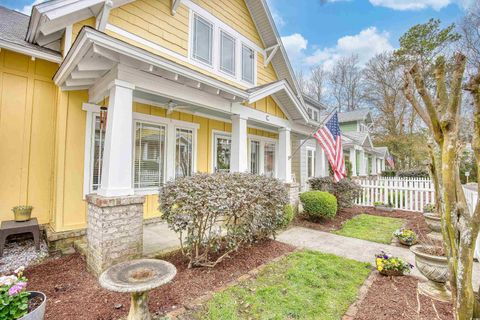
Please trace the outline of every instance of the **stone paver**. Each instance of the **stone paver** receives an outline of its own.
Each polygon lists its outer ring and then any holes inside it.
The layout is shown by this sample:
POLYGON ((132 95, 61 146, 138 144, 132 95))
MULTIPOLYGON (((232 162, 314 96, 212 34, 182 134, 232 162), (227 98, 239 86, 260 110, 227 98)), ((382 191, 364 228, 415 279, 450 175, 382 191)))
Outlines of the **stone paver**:
MULTIPOLYGON (((346 237, 330 233, 299 227, 293 227, 280 234, 277 238, 278 241, 293 245, 299 247, 337 255, 359 261, 366 262, 375 263, 374 259, 374 255, 382 250, 393 255, 398 256, 411 263, 414 264, 414 255, 409 249, 405 248, 382 244, 355 238, 346 237)), ((480 263, 476 262, 474 268, 473 282, 474 288, 478 288, 480 284, 480 263)), ((424 278, 414 267, 412 275, 424 278)))

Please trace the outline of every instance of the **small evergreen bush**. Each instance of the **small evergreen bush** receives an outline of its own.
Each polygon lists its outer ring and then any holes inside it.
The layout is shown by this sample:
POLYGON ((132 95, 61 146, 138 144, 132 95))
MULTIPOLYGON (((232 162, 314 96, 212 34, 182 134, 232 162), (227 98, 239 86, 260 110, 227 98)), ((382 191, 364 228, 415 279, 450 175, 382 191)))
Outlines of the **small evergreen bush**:
POLYGON ((337 211, 337 200, 334 195, 327 192, 319 191, 307 191, 300 194, 300 200, 302 203, 305 214, 311 219, 316 220, 323 217, 328 218, 332 218, 336 215, 337 211))
POLYGON ((295 211, 292 205, 291 204, 287 204, 284 209, 284 215, 282 224, 282 228, 285 228, 291 223, 295 216, 295 211))
POLYGON ((331 177, 318 177, 316 178, 311 178, 308 182, 312 190, 324 191, 333 194, 336 198, 339 211, 341 208, 351 207, 354 205, 354 201, 358 194, 362 189, 358 184, 353 181, 349 179, 343 179, 338 182, 334 182, 331 177))

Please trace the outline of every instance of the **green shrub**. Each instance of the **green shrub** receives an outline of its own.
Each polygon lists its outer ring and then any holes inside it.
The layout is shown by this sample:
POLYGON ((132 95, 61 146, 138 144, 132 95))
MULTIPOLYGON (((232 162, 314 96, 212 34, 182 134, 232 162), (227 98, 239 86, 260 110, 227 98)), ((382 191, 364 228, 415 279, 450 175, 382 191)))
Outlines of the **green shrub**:
POLYGON ((189 266, 206 266, 213 267, 231 252, 235 251, 241 246, 273 236, 278 229, 282 227, 287 219, 285 207, 288 202, 288 194, 284 184, 275 178, 244 173, 220 173, 210 174, 202 173, 168 182, 161 190, 159 199, 160 210, 170 229, 178 233, 184 255, 190 259, 189 266))
POLYGON ((293 220, 295 216, 295 211, 292 205, 291 204, 287 204, 284 209, 284 215, 282 224, 282 228, 284 228, 288 226, 293 220))
POLYGON ((382 177, 395 177, 396 175, 396 171, 395 171, 391 169, 387 169, 381 172, 381 174, 382 177))
POLYGON ((416 168, 412 169, 405 169, 399 170, 397 171, 397 175, 398 177, 415 178, 428 178, 430 177, 429 173, 426 169, 422 168, 416 168))
POLYGON ((362 189, 358 184, 349 179, 343 179, 338 182, 334 182, 331 177, 321 177, 313 178, 308 181, 312 190, 324 191, 332 194, 336 197, 337 201, 337 205, 339 210, 347 207, 352 207, 357 196, 362 189))
POLYGON ((337 211, 337 200, 334 195, 327 192, 319 191, 307 191, 300 194, 300 200, 302 203, 305 214, 310 218, 314 220, 323 217, 328 218, 332 218, 336 215, 337 211))

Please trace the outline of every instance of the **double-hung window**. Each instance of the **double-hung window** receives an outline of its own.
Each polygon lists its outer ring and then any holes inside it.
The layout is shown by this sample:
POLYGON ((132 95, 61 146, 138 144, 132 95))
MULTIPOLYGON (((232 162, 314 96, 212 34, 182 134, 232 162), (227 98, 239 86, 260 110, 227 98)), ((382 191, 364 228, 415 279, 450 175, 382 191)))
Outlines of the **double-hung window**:
POLYGON ((315 176, 315 149, 311 148, 307 148, 307 178, 310 178, 315 176))
POLYGON ((229 135, 219 134, 215 134, 214 139, 214 155, 215 163, 214 172, 230 172, 231 145, 231 138, 229 135))
POLYGON ((235 74, 235 39, 225 32, 221 30, 220 35, 220 70, 234 76, 235 74))
POLYGON ((275 177, 275 164, 276 160, 275 155, 275 149, 276 147, 275 143, 265 143, 264 148, 264 174, 269 177, 275 177))
POLYGON ((94 140, 92 144, 93 149, 91 163, 92 163, 91 168, 91 190, 89 191, 94 191, 98 190, 101 184, 102 166, 103 152, 104 148, 105 134, 105 127, 101 125, 100 119, 100 115, 96 114, 94 116, 94 140))
POLYGON ((260 142, 255 140, 251 140, 250 143, 250 172, 253 174, 260 174, 260 142))
POLYGON ((201 17, 195 14, 193 22, 193 47, 192 56, 194 59, 212 66, 213 54, 213 25, 209 22, 201 17))
POLYGON ((135 141, 134 152, 135 156, 134 161, 134 188, 158 188, 164 183, 165 161, 165 151, 166 131, 165 126, 161 125, 141 122, 135 122, 135 141))
POLYGON ((194 134, 192 129, 176 128, 176 142, 175 165, 175 178, 183 177, 192 175, 193 171, 193 140, 194 134))
POLYGON ((254 83, 254 65, 255 53, 253 52, 255 51, 243 44, 242 47, 242 80, 252 84, 254 83))

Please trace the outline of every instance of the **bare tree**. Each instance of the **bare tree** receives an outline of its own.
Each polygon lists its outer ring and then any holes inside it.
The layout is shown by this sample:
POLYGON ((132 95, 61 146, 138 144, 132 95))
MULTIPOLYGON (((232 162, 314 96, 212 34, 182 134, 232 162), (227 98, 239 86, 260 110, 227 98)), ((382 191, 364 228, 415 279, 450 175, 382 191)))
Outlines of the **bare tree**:
MULTIPOLYGON (((459 154, 461 142, 459 138, 459 128, 463 125, 460 120, 461 109, 462 83, 467 58, 461 54, 457 54, 452 66, 453 72, 450 82, 447 80, 446 63, 443 57, 439 56, 434 64, 435 94, 431 94, 426 85, 422 70, 416 62, 410 70, 405 72, 405 95, 419 116, 429 128, 433 138, 430 150, 431 162, 430 166, 436 193, 436 208, 441 216, 443 238, 448 260, 450 283, 455 311, 455 320, 465 320, 480 316, 479 312, 478 303, 475 298, 472 284, 473 258, 476 240, 480 227, 480 201, 475 205, 474 213, 470 214, 463 189, 461 183, 459 171, 459 154)), ((467 88, 472 94, 475 106, 473 141, 473 147, 477 161, 477 172, 480 168, 480 73, 468 83, 467 88)))
POLYGON ((328 72, 324 69, 323 65, 317 65, 311 68, 311 77, 307 83, 308 95, 320 102, 325 102, 326 97, 325 96, 325 91, 327 83, 328 72))
POLYGON ((468 9, 466 14, 460 23, 460 30, 462 37, 460 43, 461 49, 466 55, 468 64, 468 68, 471 72, 475 72, 480 69, 480 2, 476 2, 468 9))
POLYGON ((296 70, 295 73, 297 80, 298 84, 302 94, 308 94, 308 80, 305 75, 303 71, 304 70, 298 69, 300 70, 296 70))
POLYGON ((367 102, 375 108, 377 127, 383 128, 389 135, 399 135, 403 133, 405 126, 405 120, 411 108, 407 104, 403 94, 403 77, 399 66, 392 62, 392 53, 381 53, 372 58, 367 64, 364 70, 365 100, 367 102))
POLYGON ((364 94, 362 86, 362 71, 359 65, 359 60, 357 55, 353 55, 341 58, 335 63, 329 76, 329 86, 331 90, 331 94, 336 104, 340 111, 351 111, 359 108, 363 102, 364 94))

